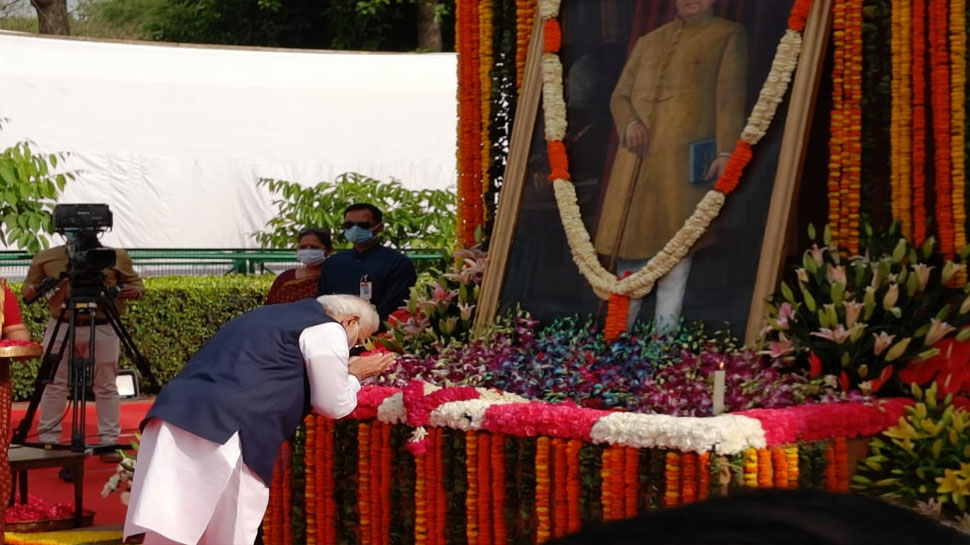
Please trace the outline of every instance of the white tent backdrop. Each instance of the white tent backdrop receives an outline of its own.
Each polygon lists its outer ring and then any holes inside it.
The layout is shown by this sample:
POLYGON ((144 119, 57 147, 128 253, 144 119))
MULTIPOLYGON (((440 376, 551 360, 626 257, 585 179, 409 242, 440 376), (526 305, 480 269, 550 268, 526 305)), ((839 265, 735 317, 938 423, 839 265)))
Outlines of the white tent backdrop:
POLYGON ((0 32, 0 116, 9 120, 0 136, 0 150, 21 139, 31 139, 42 152, 67 151, 82 174, 67 186, 60 202, 106 202, 114 213, 114 230, 103 239, 109 245, 133 248, 255 247, 251 234, 263 228, 274 212, 269 193, 254 184, 260 176, 282 178, 309 186, 351 170, 381 179, 397 178, 408 188, 454 188, 455 182, 456 102, 456 58, 454 54, 387 54, 241 49, 97 42, 34 37, 0 32))

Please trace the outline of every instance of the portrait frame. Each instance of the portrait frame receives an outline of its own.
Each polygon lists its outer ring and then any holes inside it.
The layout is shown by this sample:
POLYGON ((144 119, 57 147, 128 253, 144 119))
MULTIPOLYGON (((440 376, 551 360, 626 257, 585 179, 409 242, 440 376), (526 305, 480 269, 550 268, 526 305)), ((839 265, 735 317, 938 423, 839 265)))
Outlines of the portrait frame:
MULTIPOLYGON (((761 227, 763 233, 743 335, 747 344, 754 342, 762 325, 766 301, 777 285, 793 227, 794 201, 798 193, 818 86, 822 73, 831 20, 831 0, 814 0, 802 37, 802 50, 785 103, 786 112, 780 132, 773 177, 770 181, 770 196, 766 199, 767 214, 761 227)), ((541 22, 537 16, 529 46, 524 77, 512 131, 507 165, 489 248, 489 257, 478 305, 476 328, 482 332, 498 313, 504 288, 508 279, 510 256, 514 238, 519 228, 531 154, 536 144, 536 128, 542 117, 541 95, 542 91, 541 58, 544 38, 541 22)), ((592 290, 587 283, 582 289, 592 290)), ((554 227, 563 230, 560 223, 554 227)))

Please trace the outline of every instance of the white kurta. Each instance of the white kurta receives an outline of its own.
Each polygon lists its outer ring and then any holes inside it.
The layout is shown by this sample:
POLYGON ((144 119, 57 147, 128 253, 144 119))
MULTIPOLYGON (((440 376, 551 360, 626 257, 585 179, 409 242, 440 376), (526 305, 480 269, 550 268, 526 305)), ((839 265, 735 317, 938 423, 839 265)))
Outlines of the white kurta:
MULTIPOLYGON (((146 533, 145 545, 177 543, 181 544, 240 545, 253 543, 268 502, 269 488, 243 463, 240 440, 237 432, 224 444, 215 443, 154 418, 146 425, 139 450, 124 531, 125 536, 146 533)), ((349 349, 345 329, 339 323, 325 323, 308 328, 299 336, 300 347, 305 359, 310 386, 310 401, 315 411, 330 418, 341 418, 354 410, 360 383, 348 370, 349 349)))

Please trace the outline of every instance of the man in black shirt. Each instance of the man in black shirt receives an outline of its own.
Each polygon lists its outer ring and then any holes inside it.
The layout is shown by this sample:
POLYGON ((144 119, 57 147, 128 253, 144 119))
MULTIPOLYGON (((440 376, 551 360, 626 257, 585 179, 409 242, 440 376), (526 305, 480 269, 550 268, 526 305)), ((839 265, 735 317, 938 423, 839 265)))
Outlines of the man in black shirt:
POLYGON ((411 286, 416 282, 417 276, 413 263, 403 253, 379 244, 378 235, 384 228, 382 211, 374 205, 366 203, 358 203, 348 206, 344 213, 343 234, 354 248, 341 251, 327 260, 318 283, 318 295, 337 294, 351 294, 370 301, 376 308, 382 322, 386 320, 389 314, 398 308, 407 300, 411 286))

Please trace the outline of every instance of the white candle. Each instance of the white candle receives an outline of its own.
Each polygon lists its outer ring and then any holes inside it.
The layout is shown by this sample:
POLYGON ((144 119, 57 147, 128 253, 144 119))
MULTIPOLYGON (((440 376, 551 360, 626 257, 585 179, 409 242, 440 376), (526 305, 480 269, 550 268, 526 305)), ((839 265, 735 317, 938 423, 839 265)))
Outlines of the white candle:
POLYGON ((714 375, 713 402, 713 415, 721 415, 724 411, 725 385, 726 373, 724 369, 724 362, 719 363, 719 369, 715 370, 714 375))

